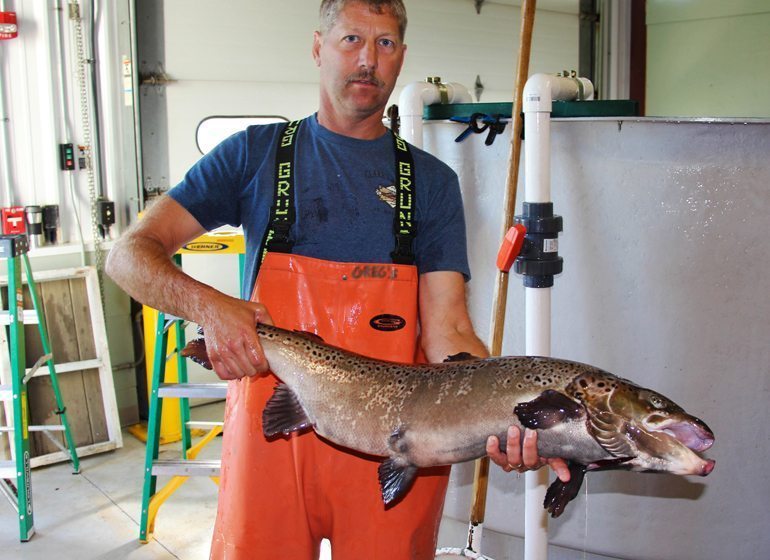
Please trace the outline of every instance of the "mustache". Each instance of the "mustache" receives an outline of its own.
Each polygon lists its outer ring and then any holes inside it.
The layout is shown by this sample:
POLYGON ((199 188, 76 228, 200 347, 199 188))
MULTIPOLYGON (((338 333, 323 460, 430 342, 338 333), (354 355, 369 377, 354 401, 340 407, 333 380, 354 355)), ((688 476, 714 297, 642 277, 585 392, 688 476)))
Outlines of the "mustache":
POLYGON ((362 81, 371 82, 380 87, 384 85, 384 82, 377 78, 373 70, 362 70, 350 75, 346 79, 346 84, 357 81, 362 81))

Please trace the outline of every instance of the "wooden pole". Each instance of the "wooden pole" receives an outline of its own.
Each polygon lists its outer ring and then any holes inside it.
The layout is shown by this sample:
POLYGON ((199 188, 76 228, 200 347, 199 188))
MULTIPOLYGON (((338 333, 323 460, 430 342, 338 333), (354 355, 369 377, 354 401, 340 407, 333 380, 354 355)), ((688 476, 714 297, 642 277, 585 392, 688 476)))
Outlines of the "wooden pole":
MULTIPOLYGON (((515 210, 519 170, 521 150, 521 139, 524 123, 522 115, 522 97, 525 84, 528 78, 532 36, 534 21, 536 0, 524 0, 522 7, 522 15, 520 47, 517 69, 511 124, 512 128, 511 144, 509 154, 509 172, 507 180, 505 202, 505 212, 501 239, 513 224, 515 210)), ((508 273, 498 271, 494 305, 494 315, 492 325, 492 336, 491 351, 493 355, 501 355, 507 301, 508 273)))
MULTIPOLYGON (((512 129, 511 144, 509 152, 509 170, 506 187, 502 238, 512 225, 515 209, 521 149, 521 136, 523 128, 522 105, 522 94, 529 72, 529 65, 536 4, 536 0, 523 0, 521 10, 521 22, 519 48, 511 121, 512 129)), ((493 304, 492 338, 490 351, 493 356, 501 356, 507 300, 508 273, 498 271, 493 304)), ((488 456, 476 461, 473 491, 474 495, 471 510, 470 520, 472 525, 479 525, 483 523, 485 514, 489 467, 488 456)))

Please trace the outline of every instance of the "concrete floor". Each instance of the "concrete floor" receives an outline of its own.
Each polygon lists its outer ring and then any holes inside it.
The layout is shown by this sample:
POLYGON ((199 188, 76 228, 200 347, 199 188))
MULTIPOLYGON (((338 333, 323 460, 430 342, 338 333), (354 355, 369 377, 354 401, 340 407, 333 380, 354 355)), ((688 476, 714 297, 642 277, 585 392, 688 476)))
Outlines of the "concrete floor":
MULTIPOLYGON (((124 431, 122 449, 81 459, 81 474, 73 475, 69 463, 34 469, 31 474, 35 525, 35 535, 26 543, 20 543, 15 511, 5 498, 0 495, 0 559, 39 560, 45 559, 70 560, 112 559, 157 560, 165 559, 198 560, 207 559, 217 503, 217 487, 209 478, 191 478, 161 507, 156 521, 154 539, 145 545, 138 541, 145 444, 124 431)), ((215 420, 222 417, 222 403, 193 409, 193 418, 215 420)), ((199 455, 199 459, 219 458, 221 438, 217 438, 199 455)), ((178 443, 162 447, 161 458, 172 459, 178 457, 178 443)), ((159 488, 166 479, 160 478, 159 488)))

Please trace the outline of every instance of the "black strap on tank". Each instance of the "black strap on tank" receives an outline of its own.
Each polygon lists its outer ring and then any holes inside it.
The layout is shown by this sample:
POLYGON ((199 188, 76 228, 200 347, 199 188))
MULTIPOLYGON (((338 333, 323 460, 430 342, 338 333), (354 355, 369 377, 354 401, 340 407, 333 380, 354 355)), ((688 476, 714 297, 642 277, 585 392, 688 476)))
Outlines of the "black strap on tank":
MULTIPOLYGON (((260 249, 260 264, 268 251, 291 253, 294 243, 290 235, 290 230, 296 219, 294 192, 295 169, 294 160, 297 130, 302 121, 294 121, 286 124, 280 134, 280 141, 276 151, 275 190, 269 225, 260 249)), ((396 170, 396 197, 394 221, 395 249, 390 255, 394 264, 414 264, 413 242, 416 235, 416 225, 414 217, 415 189, 413 157, 407 143, 397 135, 393 133, 396 170)))
POLYGON ((415 187, 414 164, 413 158, 407 142, 394 133, 394 139, 396 167, 396 204, 394 220, 394 232, 396 239, 395 250, 391 253, 392 263, 412 265, 415 261, 413 242, 416 235, 415 208, 415 187))
POLYGON ((296 134, 301 121, 293 121, 286 124, 280 134, 280 139, 276 152, 275 187, 273 202, 270 215, 270 222, 260 250, 260 263, 268 251, 292 253, 293 241, 290 236, 290 230, 296 219, 294 196, 294 181, 295 177, 294 162, 296 139, 296 134))

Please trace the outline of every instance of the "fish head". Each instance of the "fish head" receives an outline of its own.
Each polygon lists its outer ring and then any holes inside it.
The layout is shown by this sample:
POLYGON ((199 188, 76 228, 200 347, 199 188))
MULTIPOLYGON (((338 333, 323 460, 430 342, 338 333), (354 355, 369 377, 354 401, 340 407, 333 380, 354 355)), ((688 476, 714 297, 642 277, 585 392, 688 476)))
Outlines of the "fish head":
POLYGON ((599 370, 595 370, 577 377, 570 386, 574 396, 583 402, 587 409, 589 430, 600 445, 616 457, 628 457, 622 467, 636 471, 670 472, 674 474, 707 476, 713 469, 715 464, 713 460, 703 458, 698 454, 710 448, 714 442, 714 433, 702 420, 689 414, 673 401, 661 394, 599 370))

